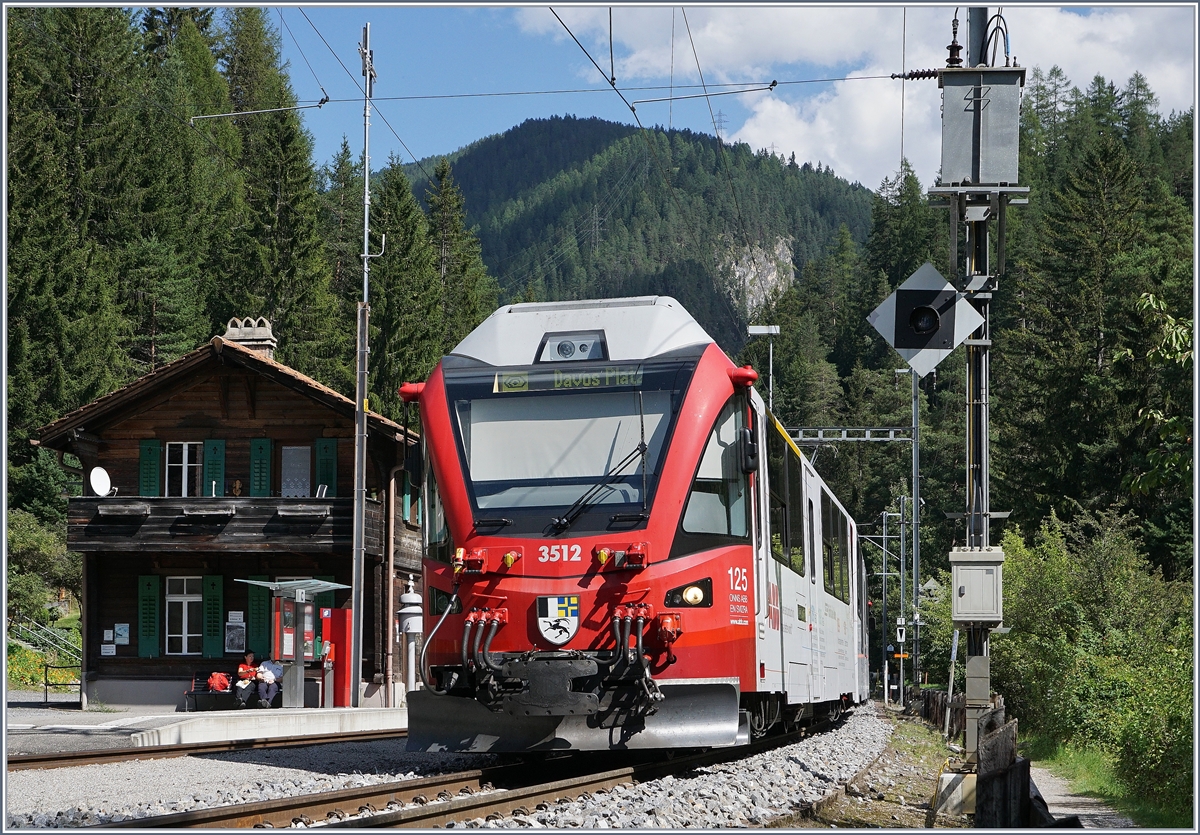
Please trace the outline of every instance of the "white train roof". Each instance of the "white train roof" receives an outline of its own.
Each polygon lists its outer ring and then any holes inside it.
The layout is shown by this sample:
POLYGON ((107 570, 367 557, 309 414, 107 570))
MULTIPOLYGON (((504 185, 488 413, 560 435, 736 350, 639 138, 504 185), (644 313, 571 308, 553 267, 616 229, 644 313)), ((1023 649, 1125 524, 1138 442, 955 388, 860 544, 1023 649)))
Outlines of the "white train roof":
POLYGON ((645 359, 686 347, 714 341, 676 299, 665 296, 644 296, 614 299, 514 304, 499 308, 458 344, 451 353, 499 366, 528 365, 533 364, 546 334, 578 333, 603 331, 610 361, 623 361, 645 359))

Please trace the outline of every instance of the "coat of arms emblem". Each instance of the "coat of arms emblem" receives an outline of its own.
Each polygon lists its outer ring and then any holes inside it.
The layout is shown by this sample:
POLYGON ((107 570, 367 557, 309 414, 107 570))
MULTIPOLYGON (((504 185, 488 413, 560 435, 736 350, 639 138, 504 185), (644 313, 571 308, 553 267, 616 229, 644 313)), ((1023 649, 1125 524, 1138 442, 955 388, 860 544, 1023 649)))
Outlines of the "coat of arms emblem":
POLYGON ((563 646, 576 634, 579 623, 579 595, 569 595, 565 596, 544 596, 537 599, 538 616, 537 621, 540 634, 548 641, 556 646, 563 646))

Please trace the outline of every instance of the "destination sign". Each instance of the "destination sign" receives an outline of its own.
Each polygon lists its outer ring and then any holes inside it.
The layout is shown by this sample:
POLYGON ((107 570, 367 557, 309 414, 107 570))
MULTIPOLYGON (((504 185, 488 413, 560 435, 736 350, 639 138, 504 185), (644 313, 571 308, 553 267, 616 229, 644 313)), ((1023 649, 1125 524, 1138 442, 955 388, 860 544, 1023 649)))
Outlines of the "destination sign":
POLYGON ((536 391, 599 389, 613 387, 641 386, 643 381, 643 369, 640 365, 612 365, 599 368, 581 368, 527 371, 499 372, 494 375, 493 393, 510 393, 536 391))

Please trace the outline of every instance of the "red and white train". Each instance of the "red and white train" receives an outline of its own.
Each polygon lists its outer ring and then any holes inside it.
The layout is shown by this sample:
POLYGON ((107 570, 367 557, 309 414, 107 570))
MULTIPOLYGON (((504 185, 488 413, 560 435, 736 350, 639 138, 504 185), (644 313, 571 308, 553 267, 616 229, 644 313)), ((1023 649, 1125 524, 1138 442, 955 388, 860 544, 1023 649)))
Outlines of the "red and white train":
POLYGON ((425 640, 420 666, 425 688, 409 694, 409 750, 446 751, 727 747, 867 699, 865 574, 851 518, 763 404, 750 367, 738 368, 675 299, 660 297, 507 305, 490 316, 439 363, 427 382, 401 388, 405 401, 419 400, 423 437, 425 640))

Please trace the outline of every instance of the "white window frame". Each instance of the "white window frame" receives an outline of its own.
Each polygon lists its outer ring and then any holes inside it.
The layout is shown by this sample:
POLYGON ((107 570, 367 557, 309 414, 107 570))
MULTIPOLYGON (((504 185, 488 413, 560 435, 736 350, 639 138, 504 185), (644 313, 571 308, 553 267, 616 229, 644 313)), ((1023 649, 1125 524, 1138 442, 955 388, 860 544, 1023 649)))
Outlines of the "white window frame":
POLYGON ((195 469, 195 484, 200 485, 200 496, 203 492, 202 486, 203 448, 203 441, 166 442, 166 477, 164 487, 164 496, 192 497, 188 490, 190 481, 188 477, 190 469, 195 469), (173 470, 182 470, 181 492, 177 494, 171 493, 172 475, 173 470), (181 463, 171 463, 171 450, 176 447, 182 449, 181 463), (196 456, 195 461, 190 460, 189 454, 192 450, 196 456))
POLYGON ((203 654, 204 622, 202 576, 192 575, 167 576, 164 613, 165 617, 164 629, 166 654, 177 656, 198 656, 203 654), (172 605, 181 607, 181 617, 182 633, 172 633, 170 626, 172 605), (189 603, 200 602, 199 624, 191 624, 188 617, 189 603), (172 581, 183 581, 184 592, 171 592, 172 581), (171 651, 171 638, 180 638, 182 651, 171 651), (187 591, 188 581, 195 581, 196 592, 187 591), (188 651, 189 639, 195 639, 196 651, 188 651))

